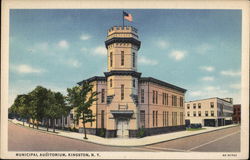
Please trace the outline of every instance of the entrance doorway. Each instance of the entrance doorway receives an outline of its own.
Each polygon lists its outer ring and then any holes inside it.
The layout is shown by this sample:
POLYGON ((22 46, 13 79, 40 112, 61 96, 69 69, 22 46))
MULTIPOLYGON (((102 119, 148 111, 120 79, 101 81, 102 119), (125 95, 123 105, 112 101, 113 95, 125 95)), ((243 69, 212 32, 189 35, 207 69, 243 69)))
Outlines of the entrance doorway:
POLYGON ((129 123, 128 119, 118 119, 117 124, 117 137, 120 138, 128 138, 129 134, 128 128, 129 124, 129 123))

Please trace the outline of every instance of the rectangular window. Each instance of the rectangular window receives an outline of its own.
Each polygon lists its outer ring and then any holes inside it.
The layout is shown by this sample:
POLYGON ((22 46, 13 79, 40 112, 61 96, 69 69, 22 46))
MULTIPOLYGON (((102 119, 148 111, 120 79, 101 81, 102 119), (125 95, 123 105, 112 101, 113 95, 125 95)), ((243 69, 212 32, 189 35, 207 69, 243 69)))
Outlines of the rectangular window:
POLYGON ((158 103, 158 91, 155 91, 156 97, 156 101, 155 99, 157 105, 158 103))
POLYGON ((102 89, 101 92, 101 103, 104 103, 105 101, 105 89, 102 89))
POLYGON ((196 104, 194 102, 193 107, 193 109, 196 109, 196 104))
POLYGON ((177 96, 172 95, 172 104, 173 106, 177 106, 177 96))
POLYGON ((124 51, 121 51, 121 66, 125 65, 124 64, 124 51))
POLYGON ((133 67, 135 67, 135 53, 133 51, 133 67))
POLYGON ((156 128, 158 125, 158 111, 154 111, 156 112, 156 118, 155 116, 156 120, 156 128))
POLYGON ((188 110, 187 114, 188 118, 190 116, 190 112, 188 110))
POLYGON ((153 118, 153 128, 155 125, 155 111, 153 111, 153 116, 152 114, 153 118))
POLYGON ((208 116, 208 111, 205 111, 205 116, 208 116))
POLYGON ((141 103, 144 103, 144 89, 141 89, 141 103))
POLYGON ((180 97, 180 107, 183 107, 183 97, 180 97))
POLYGON ((193 111, 193 115, 195 118, 196 114, 196 111, 193 111))
POLYGON ((198 114, 199 117, 201 117, 201 111, 199 111, 198 114))
POLYGON ((166 122, 166 126, 170 125, 169 124, 169 114, 170 113, 166 112, 166 120, 165 118, 166 122))
POLYGON ((122 83, 121 88, 121 100, 125 99, 124 98, 124 85, 122 83))
POLYGON ((101 113, 101 128, 104 128, 104 110, 102 110, 101 113))
POLYGON ((153 100, 152 98, 153 101, 153 105, 155 102, 155 91, 153 89, 153 98, 152 96, 153 100))
POLYGON ((214 102, 210 102, 210 107, 213 108, 214 108, 214 102))
POLYGON ((114 53, 110 52, 110 67, 112 67, 113 63, 113 54, 114 53))
POLYGON ((145 127, 145 111, 144 110, 140 110, 140 120, 141 126, 145 127))
POLYGON ((177 112, 172 112, 172 126, 176 126, 177 124, 177 112))
POLYGON ((162 104, 165 105, 165 93, 162 93, 162 104))
POLYGON ((110 79, 110 87, 112 87, 112 79, 110 79))
POLYGON ((214 116, 214 111, 211 111, 211 116, 214 116))
POLYGON ((187 104, 187 109, 190 109, 190 104, 187 104))
POLYGON ((198 103, 198 107, 200 110, 201 106, 201 103, 198 103))
POLYGON ((166 94, 166 105, 168 105, 168 94, 166 94))
POLYGON ((162 115, 163 119, 163 126, 165 126, 165 111, 163 111, 163 117, 162 115))
POLYGON ((167 94, 166 93, 162 93, 162 103, 163 105, 167 105, 167 94))
POLYGON ((133 81, 133 88, 135 88, 136 84, 135 85, 136 82, 134 78, 133 81))

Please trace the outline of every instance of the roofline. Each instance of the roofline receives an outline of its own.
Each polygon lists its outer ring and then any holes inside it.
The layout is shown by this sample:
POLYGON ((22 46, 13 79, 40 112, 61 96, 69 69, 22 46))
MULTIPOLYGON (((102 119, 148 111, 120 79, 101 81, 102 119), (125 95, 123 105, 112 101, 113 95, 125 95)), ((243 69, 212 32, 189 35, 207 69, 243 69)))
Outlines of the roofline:
POLYGON ((217 97, 210 97, 212 98, 207 98, 196 100, 184 102, 186 103, 200 101, 212 99, 216 99, 215 98, 226 102, 231 103, 221 98, 217 97))
POLYGON ((138 80, 141 81, 151 82, 153 83, 164 86, 168 88, 170 88, 181 92, 184 93, 187 91, 186 89, 182 88, 166 82, 156 79, 152 77, 142 77, 138 80))
POLYGON ((81 81, 76 84, 81 85, 83 82, 88 81, 86 82, 100 81, 106 81, 106 77, 102 76, 95 76, 91 77, 87 79, 81 81))

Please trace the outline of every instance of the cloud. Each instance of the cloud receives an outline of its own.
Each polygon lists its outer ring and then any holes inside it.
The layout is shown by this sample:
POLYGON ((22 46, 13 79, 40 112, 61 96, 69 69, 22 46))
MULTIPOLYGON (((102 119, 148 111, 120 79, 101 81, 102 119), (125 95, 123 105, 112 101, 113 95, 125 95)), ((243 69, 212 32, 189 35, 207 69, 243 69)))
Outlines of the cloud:
POLYGON ((228 95, 232 92, 229 92, 229 91, 222 88, 218 86, 205 86, 201 88, 196 90, 190 90, 188 94, 192 97, 195 98, 206 98, 217 97, 221 98, 225 97, 229 97, 228 95))
POLYGON ((103 46, 99 46, 95 48, 94 47, 93 53, 94 55, 98 55, 105 56, 107 55, 107 51, 105 47, 103 46))
POLYGON ((215 68, 212 66, 201 66, 200 69, 206 71, 210 72, 214 71, 215 68))
POLYGON ((16 65, 10 66, 14 69, 13 70, 21 74, 25 74, 34 73, 38 74, 44 72, 44 70, 42 69, 35 68, 25 64, 21 64, 21 65, 14 66, 16 65))
POLYGON ((33 44, 35 45, 27 49, 29 53, 34 53, 38 51, 46 51, 49 49, 49 45, 48 42, 43 42, 39 43, 33 44))
POLYGON ((185 51, 178 50, 174 50, 170 52, 172 53, 169 54, 169 57, 177 61, 180 61, 181 60, 186 56, 187 52, 185 51))
POLYGON ((204 43, 202 44, 196 48, 196 52, 200 54, 203 54, 209 51, 213 48, 213 46, 207 43, 204 43))
POLYGON ((57 45, 59 45, 57 46, 63 49, 65 49, 69 48, 69 44, 66 40, 62 40, 60 41, 59 41, 57 45))
POLYGON ((169 47, 169 42, 162 40, 160 40, 156 42, 158 47, 162 49, 165 49, 169 47))
POLYGON ((91 36, 86 34, 82 34, 80 37, 81 40, 88 40, 92 37, 91 36))
POLYGON ((79 50, 82 52, 86 52, 88 49, 84 47, 79 50))
POLYGON ((79 61, 75 59, 70 59, 65 62, 70 66, 77 68, 79 68, 81 65, 79 61))
POLYGON ((139 56, 138 61, 138 63, 146 65, 157 65, 158 63, 156 60, 150 59, 146 57, 142 56, 139 56))
POLYGON ((234 84, 230 84, 229 87, 233 89, 241 89, 241 84, 240 83, 236 83, 234 84))
POLYGON ((229 76, 233 77, 242 75, 241 74, 241 72, 239 71, 228 70, 224 70, 219 73, 222 75, 229 76))
POLYGON ((187 93, 187 99, 192 100, 197 100, 202 99, 215 97, 222 98, 228 97, 233 98, 233 102, 236 103, 241 103, 241 95, 240 90, 233 91, 226 89, 221 88, 223 87, 217 86, 204 86, 193 90, 189 90, 187 93))
POLYGON ((205 76, 207 77, 202 77, 201 80, 204 81, 214 81, 214 77, 210 76, 205 76))

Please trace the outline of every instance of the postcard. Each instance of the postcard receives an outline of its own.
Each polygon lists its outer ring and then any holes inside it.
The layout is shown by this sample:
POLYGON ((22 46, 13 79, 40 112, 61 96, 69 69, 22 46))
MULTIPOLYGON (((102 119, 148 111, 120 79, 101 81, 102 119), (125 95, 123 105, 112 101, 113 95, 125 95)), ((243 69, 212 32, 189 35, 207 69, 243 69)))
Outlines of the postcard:
POLYGON ((4 0, 2 10, 1 71, 1 158, 8 159, 248 159, 249 153, 249 20, 249 2, 244 0, 240 1, 122 1, 106 0, 102 1, 78 0, 69 1, 61 0, 30 1, 4 0))

